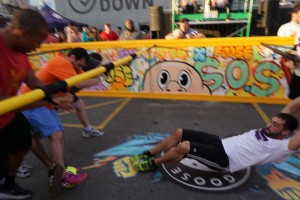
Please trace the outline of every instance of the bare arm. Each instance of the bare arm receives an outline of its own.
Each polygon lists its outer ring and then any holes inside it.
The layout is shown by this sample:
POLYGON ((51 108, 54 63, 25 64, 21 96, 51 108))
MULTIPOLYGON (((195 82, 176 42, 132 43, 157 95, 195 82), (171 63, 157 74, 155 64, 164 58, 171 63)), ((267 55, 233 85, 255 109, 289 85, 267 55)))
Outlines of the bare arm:
MULTIPOLYGON (((61 108, 63 109, 70 110, 72 109, 71 104, 73 99, 73 95, 69 94, 65 94, 64 96, 52 96, 53 101, 61 108)), ((33 71, 30 71, 27 75, 25 82, 29 88, 33 89, 44 86, 44 83, 35 75, 33 71)), ((49 102, 45 100, 42 100, 35 102, 19 109, 17 110, 19 111, 31 109, 42 106, 49 105, 49 102)))
POLYGON ((300 130, 297 130, 299 131, 295 131, 297 132, 290 138, 288 147, 290 151, 291 150, 294 151, 298 149, 299 147, 300 149, 300 130))
POLYGON ((28 74, 26 79, 25 82, 29 88, 33 89, 38 87, 42 87, 44 85, 42 81, 40 81, 34 73, 33 71, 30 71, 28 74))
POLYGON ((206 38, 206 36, 204 34, 200 33, 197 34, 197 35, 192 38, 206 38))
POLYGON ((298 97, 292 101, 285 106, 281 111, 281 112, 291 114, 291 115, 298 116, 298 115, 300 112, 300 97, 298 97))
POLYGON ((178 39, 182 37, 176 36, 174 35, 173 32, 170 33, 165 36, 165 39, 169 40, 178 39))
POLYGON ((99 78, 97 77, 93 78, 92 78, 77 84, 76 87, 80 88, 80 89, 91 86, 95 85, 101 82, 99 78))

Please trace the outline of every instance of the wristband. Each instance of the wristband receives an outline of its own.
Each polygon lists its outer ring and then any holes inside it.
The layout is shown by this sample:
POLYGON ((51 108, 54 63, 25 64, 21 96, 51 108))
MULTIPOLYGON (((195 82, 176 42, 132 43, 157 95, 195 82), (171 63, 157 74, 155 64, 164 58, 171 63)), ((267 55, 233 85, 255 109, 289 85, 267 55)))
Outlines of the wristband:
POLYGON ((79 99, 79 97, 75 94, 73 92, 72 96, 73 94, 73 102, 71 103, 74 103, 78 101, 79 99))
POLYGON ((53 100, 51 97, 52 96, 46 95, 48 96, 45 96, 44 100, 45 100, 49 103, 55 106, 60 106, 54 101, 53 100))

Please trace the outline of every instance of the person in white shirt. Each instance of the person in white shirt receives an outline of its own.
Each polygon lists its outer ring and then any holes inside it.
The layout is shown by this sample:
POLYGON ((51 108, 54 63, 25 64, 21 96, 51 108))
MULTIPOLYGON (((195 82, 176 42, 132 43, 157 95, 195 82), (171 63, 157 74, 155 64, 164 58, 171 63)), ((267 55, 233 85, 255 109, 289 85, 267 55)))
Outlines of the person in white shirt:
POLYGON ((187 18, 181 18, 179 22, 179 28, 176 29, 170 33, 165 36, 165 39, 171 40, 172 39, 176 39, 189 38, 187 39, 194 38, 205 38, 205 35, 201 34, 203 33, 198 33, 197 31, 190 28, 189 21, 187 18))
POLYGON ((298 126, 298 120, 293 116, 286 113, 279 113, 274 116, 269 124, 264 128, 253 129, 240 135, 229 137, 221 140, 217 135, 210 134, 200 131, 195 131, 181 128, 176 130, 173 134, 161 142, 153 148, 139 155, 130 156, 134 168, 139 171, 149 171, 154 169, 163 163, 174 162, 178 162, 186 157, 194 159, 213 170, 235 172, 255 165, 259 165, 271 162, 282 162, 290 155, 300 147, 300 131, 286 140, 286 136, 294 131, 298 126), (155 155, 159 155, 163 152, 165 153, 159 157, 155 157, 155 155))
POLYGON ((295 37, 295 44, 297 44, 299 43, 298 38, 299 35, 300 37, 300 6, 297 6, 293 8, 291 15, 291 21, 280 26, 279 30, 278 28, 277 36, 282 37, 295 37))
MULTIPOLYGON (((291 16, 291 21, 285 24, 281 25, 281 26, 278 31, 277 35, 280 37, 295 37, 295 45, 299 45, 300 43, 299 38, 300 40, 300 6, 296 6, 292 11, 291 16)), ((292 76, 292 77, 290 85, 290 91, 288 96, 290 99, 294 99, 299 96, 300 96, 300 86, 299 88, 300 82, 300 63, 294 63, 293 61, 289 60, 285 62, 285 66, 289 68, 291 70, 292 76)))

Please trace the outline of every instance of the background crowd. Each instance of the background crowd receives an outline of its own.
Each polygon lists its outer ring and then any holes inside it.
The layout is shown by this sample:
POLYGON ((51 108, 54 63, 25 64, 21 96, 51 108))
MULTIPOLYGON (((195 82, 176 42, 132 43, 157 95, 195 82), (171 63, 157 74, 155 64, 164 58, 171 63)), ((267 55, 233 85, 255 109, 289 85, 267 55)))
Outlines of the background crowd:
POLYGON ((74 25, 76 24, 71 23, 62 30, 53 30, 48 36, 44 42, 45 44, 53 43, 76 42, 84 42, 105 41, 126 40, 149 39, 151 38, 147 30, 140 31, 136 30, 133 20, 127 19, 124 24, 124 31, 122 27, 118 27, 114 32, 111 27, 111 23, 104 23, 103 28, 98 28, 94 26, 90 27, 81 27, 74 25))

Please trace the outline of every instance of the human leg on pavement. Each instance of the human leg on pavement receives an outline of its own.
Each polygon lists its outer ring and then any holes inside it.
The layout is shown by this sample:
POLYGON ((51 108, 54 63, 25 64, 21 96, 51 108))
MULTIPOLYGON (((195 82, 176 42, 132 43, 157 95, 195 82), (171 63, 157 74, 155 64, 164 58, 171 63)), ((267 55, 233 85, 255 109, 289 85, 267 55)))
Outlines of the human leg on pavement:
POLYGON ((157 144, 154 148, 150 149, 150 153, 153 155, 154 155, 158 154, 162 152, 166 152, 173 147, 178 145, 182 140, 182 129, 178 129, 175 131, 168 137, 164 140, 157 144))
POLYGON ((53 167, 53 163, 54 163, 50 158, 46 152, 41 142, 40 141, 41 138, 37 136, 37 134, 36 133, 33 137, 32 142, 32 146, 31 150, 34 154, 46 167, 48 171, 53 167))
POLYGON ((71 175, 65 171, 64 152, 64 131, 63 125, 57 114, 55 110, 52 110, 45 107, 24 111, 24 113, 33 128, 43 137, 47 137, 49 140, 49 157, 41 144, 36 137, 35 140, 34 145, 32 150, 45 165, 47 167, 49 175, 49 186, 50 196, 55 197, 58 193, 61 185, 75 185, 80 183, 88 176, 84 173, 71 175))
POLYGON ((183 130, 182 129, 178 129, 174 132, 168 137, 159 143, 154 147, 148 151, 144 152, 143 154, 131 156, 130 159, 132 161, 133 165, 134 168, 139 171, 147 171, 155 169, 159 165, 164 162, 175 162, 179 161, 184 158, 184 156, 188 153, 189 147, 189 142, 187 141, 182 142, 182 134, 183 130), (164 155, 160 157, 156 158, 153 156, 161 154, 164 151, 164 155))
POLYGON ((85 108, 85 104, 83 100, 79 98, 77 98, 77 99, 72 105, 76 111, 77 116, 84 128, 83 129, 82 136, 86 137, 97 136, 101 136, 104 134, 103 130, 98 130, 92 126, 91 127, 90 122, 85 108))
POLYGON ((0 163, 7 164, 1 167, 1 173, 5 178, 5 179, 0 187, 0 198, 9 199, 24 198, 28 198, 32 196, 32 192, 29 190, 25 190, 18 186, 15 182, 16 173, 24 157, 29 150, 31 146, 30 125, 26 119, 21 113, 17 113, 14 119, 5 127, 0 130, 0 148, 1 154, 0 159, 0 163))

